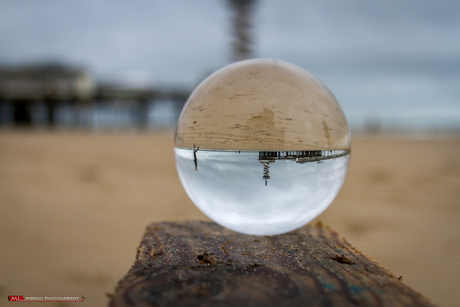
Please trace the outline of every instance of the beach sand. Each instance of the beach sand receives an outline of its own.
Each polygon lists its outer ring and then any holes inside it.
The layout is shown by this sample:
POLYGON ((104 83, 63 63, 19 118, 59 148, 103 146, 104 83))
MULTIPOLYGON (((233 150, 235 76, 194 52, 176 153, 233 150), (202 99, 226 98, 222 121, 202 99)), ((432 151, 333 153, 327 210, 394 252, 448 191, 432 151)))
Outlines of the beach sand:
MULTIPOLYGON (((173 221, 191 219, 207 219, 193 204, 183 190, 175 170, 172 132, 150 133, 122 132, 63 132, 3 130, 0 135, 0 301, 5 302, 8 295, 38 296, 85 296, 90 306, 102 306, 108 303, 107 293, 113 293, 116 283, 130 268, 146 225, 155 221, 173 221)), ((441 306, 460 306, 460 183, 460 138, 451 136, 446 137, 415 139, 400 135, 364 136, 353 137, 351 165, 346 181, 338 197, 318 219, 338 232, 356 247, 371 256, 398 276, 403 276, 403 282, 441 306)), ((79 306, 76 302, 65 306, 79 306)))

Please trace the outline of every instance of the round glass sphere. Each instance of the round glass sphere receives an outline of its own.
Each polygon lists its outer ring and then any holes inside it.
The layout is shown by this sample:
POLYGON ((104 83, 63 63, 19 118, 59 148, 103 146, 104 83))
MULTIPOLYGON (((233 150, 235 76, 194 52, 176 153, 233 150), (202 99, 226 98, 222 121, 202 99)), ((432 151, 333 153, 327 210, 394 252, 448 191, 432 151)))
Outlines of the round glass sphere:
POLYGON ((180 114, 175 135, 175 153, 177 170, 181 181, 188 195, 200 210, 217 223, 232 230, 253 235, 274 235, 294 230, 308 223, 324 211, 337 195, 345 179, 349 164, 351 140, 346 118, 336 98, 324 84, 310 73, 294 65, 282 61, 267 59, 257 59, 238 62, 222 68, 207 78, 194 90, 180 114))

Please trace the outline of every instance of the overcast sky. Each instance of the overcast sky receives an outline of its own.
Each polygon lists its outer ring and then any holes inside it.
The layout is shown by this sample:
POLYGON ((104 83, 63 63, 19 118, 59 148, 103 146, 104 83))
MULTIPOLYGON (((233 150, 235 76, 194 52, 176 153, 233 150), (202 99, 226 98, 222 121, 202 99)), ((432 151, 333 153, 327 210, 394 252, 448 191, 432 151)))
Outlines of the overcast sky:
MULTIPOLYGON (((259 0, 254 18, 255 56, 288 61, 310 71, 324 81, 336 96, 349 117, 399 118, 400 125, 414 113, 416 118, 430 119, 435 111, 437 118, 460 127, 460 1, 452 0, 427 1, 423 0, 388 0, 384 1, 348 0, 307 1, 303 0, 259 0)), ((159 84, 180 84, 192 87, 209 73, 229 63, 231 35, 230 11, 224 0, 140 0, 134 1, 94 0, 65 1, 61 0, 24 0, 20 1, 1 1, 0 6, 0 64, 26 63, 55 60, 87 67, 99 78, 125 78, 159 84)))

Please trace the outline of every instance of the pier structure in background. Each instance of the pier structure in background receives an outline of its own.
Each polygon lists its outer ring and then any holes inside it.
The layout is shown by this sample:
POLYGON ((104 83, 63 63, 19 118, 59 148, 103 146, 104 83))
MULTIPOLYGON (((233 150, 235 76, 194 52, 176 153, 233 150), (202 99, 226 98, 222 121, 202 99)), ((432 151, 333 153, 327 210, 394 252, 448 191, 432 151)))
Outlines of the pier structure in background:
MULTIPOLYGON (((34 117, 38 112, 50 128, 56 126, 57 111, 59 107, 64 104, 72 110, 71 116, 78 117, 78 115, 101 105, 107 105, 115 103, 124 105, 126 110, 131 110, 127 116, 133 117, 133 121, 140 128, 146 128, 148 123, 148 107, 158 102, 168 100, 174 105, 174 112, 179 114, 191 91, 182 88, 131 87, 118 84, 102 83, 97 82, 90 72, 84 69, 52 63, 46 64, 15 67, 0 67, 0 124, 8 122, 16 126, 31 126, 34 121, 34 117)), ((75 126, 84 125, 77 117, 72 120, 75 126)))
POLYGON ((254 40, 252 31, 254 14, 258 0, 227 0, 227 2, 232 11, 232 34, 233 38, 232 43, 232 48, 231 61, 240 61, 250 59, 254 57, 254 52, 253 48, 254 40))
POLYGON ((6 67, 0 68, 0 100, 2 111, 8 103, 12 109, 12 120, 15 125, 31 125, 33 108, 39 105, 45 106, 47 118, 49 126, 54 126, 56 115, 56 107, 59 102, 65 101, 71 104, 84 104, 89 102, 94 96, 96 88, 96 84, 92 77, 87 71, 80 69, 74 69, 57 64, 46 64, 17 67, 6 67))

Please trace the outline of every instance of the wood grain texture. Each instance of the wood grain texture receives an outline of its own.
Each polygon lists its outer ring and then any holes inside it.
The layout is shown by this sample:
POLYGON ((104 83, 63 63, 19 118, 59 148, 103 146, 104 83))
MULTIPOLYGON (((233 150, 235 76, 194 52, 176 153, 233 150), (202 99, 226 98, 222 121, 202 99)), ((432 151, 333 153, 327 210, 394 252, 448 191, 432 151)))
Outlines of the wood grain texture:
POLYGON ((195 221, 177 223, 162 222, 149 225, 137 251, 136 260, 127 274, 119 283, 109 305, 113 307, 124 306, 393 306, 434 306, 424 297, 408 287, 388 270, 378 264, 375 260, 356 249, 335 232, 318 224, 314 226, 309 225, 292 232, 275 236, 252 236, 236 233, 211 222, 195 221))

